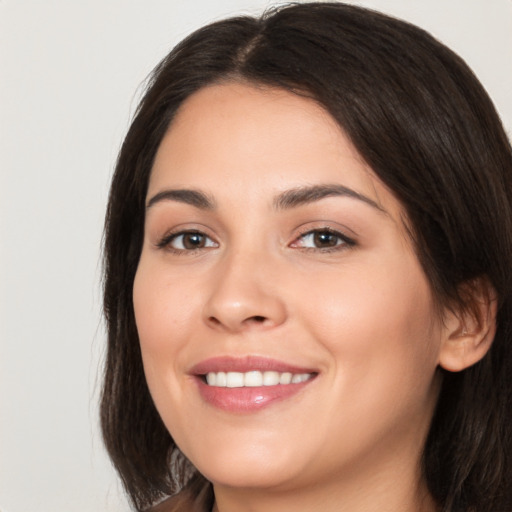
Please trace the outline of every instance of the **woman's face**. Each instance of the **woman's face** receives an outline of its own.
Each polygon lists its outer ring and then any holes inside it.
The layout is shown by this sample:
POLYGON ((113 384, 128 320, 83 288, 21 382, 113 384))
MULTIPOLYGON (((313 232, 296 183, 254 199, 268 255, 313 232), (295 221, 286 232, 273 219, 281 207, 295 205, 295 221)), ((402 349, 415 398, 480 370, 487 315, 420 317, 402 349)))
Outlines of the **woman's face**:
POLYGON ((404 228, 404 213, 399 203, 368 167, 330 116, 312 101, 284 91, 231 83, 203 88, 184 103, 158 150, 149 184, 144 243, 134 285, 134 305, 146 378, 157 408, 176 443, 205 476, 219 486, 284 489, 349 478, 385 469, 416 472, 438 391, 436 371, 443 328, 436 316, 431 290, 404 228))

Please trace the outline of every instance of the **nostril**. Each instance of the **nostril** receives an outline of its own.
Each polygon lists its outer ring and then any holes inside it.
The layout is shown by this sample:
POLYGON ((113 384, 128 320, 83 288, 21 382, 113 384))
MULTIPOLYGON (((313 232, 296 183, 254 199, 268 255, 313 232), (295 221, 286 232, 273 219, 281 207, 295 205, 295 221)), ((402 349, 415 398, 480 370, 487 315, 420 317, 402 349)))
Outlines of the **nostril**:
POLYGON ((211 328, 218 329, 226 329, 230 331, 236 332, 248 329, 254 328, 256 329, 269 327, 273 325, 272 318, 264 315, 246 315, 240 314, 241 315, 236 314, 212 315, 207 317, 206 321, 211 328))

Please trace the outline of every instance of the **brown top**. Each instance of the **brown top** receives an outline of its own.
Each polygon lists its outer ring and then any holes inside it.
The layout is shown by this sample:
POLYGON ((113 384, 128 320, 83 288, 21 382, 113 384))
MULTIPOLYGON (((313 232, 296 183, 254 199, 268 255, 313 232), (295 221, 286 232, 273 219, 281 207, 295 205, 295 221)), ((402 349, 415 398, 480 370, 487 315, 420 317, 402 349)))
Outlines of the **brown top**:
POLYGON ((202 477, 197 478, 193 477, 189 483, 177 494, 167 499, 152 508, 147 512, 211 512, 214 504, 214 495, 212 485, 202 477))

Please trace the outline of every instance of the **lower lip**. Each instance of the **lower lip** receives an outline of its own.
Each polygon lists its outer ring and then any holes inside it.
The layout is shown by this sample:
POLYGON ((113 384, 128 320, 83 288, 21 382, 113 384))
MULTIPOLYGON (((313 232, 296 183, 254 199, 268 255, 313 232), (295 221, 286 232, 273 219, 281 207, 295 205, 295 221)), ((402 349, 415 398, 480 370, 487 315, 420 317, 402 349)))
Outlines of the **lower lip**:
POLYGON ((212 386, 207 385, 199 376, 197 379, 199 391, 203 399, 209 404, 217 408, 228 412, 237 413, 246 413, 255 412, 275 402, 287 399, 297 394, 314 380, 314 377, 304 382, 293 384, 253 387, 248 387, 232 388, 212 386))

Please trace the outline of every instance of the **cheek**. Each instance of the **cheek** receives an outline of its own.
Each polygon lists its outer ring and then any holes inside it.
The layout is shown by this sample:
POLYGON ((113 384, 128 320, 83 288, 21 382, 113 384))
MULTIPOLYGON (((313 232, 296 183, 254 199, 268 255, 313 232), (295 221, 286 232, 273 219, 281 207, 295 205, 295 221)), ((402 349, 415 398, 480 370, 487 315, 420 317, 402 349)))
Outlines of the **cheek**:
MULTIPOLYGON (((185 349, 197 322, 197 313, 198 309, 192 287, 176 286, 175 279, 166 275, 157 263, 146 264, 143 256, 140 263, 134 280, 133 299, 135 317, 146 379, 153 398, 157 404, 173 398, 168 396, 169 390, 178 392, 180 388, 177 378, 180 368, 183 364, 182 360, 185 349)), ((178 400, 177 395, 173 400, 178 400)))
POLYGON ((363 382, 363 375, 368 376, 368 393, 372 386, 399 385, 407 381, 408 386, 428 386, 436 369, 440 335, 436 328, 435 311, 428 282, 416 260, 400 260, 398 265, 392 258, 389 262, 382 258, 376 265, 363 265, 360 272, 356 267, 343 269, 336 278, 316 276, 315 283, 311 282, 307 284, 308 309, 304 317, 317 338, 331 354, 335 364, 339 367, 338 378, 352 382, 363 382))
POLYGON ((172 348, 184 330, 190 328, 190 317, 196 310, 193 302, 194 296, 191 289, 176 285, 173 279, 167 276, 158 268, 158 264, 148 265, 142 258, 135 277, 133 291, 133 300, 136 323, 142 349, 153 350, 172 348))
POLYGON ((187 350, 187 343, 197 323, 197 305, 193 302, 196 298, 192 287, 176 286, 176 277, 170 276, 157 262, 145 260, 143 254, 134 280, 133 297, 135 317, 140 344, 143 365, 147 384, 156 407, 169 431, 179 435, 183 429, 187 431, 186 418, 180 419, 176 425, 176 410, 185 410, 187 400, 181 375, 187 350))
POLYGON ((394 435, 409 436, 411 425, 415 425, 419 433, 428 425, 437 397, 437 336, 433 320, 434 310, 429 287, 421 271, 412 267, 408 269, 410 278, 404 278, 404 269, 387 266, 386 271, 369 272, 367 267, 364 275, 358 275, 357 270, 343 274, 335 287, 333 279, 324 281, 325 286, 309 287, 309 302, 312 306, 304 317, 308 319, 309 329, 329 354, 335 370, 328 375, 328 387, 333 399, 326 403, 325 421, 331 423, 332 433, 344 430, 349 446, 366 446, 370 439, 394 439, 394 435), (350 426, 354 424, 358 425, 356 431, 350 426))

